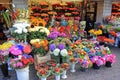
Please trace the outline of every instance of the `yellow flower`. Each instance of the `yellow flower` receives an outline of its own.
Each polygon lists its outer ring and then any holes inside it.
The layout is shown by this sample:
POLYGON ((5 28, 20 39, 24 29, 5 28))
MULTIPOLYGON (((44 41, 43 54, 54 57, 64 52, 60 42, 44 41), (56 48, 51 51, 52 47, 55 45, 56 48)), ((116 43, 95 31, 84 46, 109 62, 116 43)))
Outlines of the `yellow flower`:
POLYGON ((93 34, 95 31, 96 30, 93 29, 89 30, 89 33, 93 34))

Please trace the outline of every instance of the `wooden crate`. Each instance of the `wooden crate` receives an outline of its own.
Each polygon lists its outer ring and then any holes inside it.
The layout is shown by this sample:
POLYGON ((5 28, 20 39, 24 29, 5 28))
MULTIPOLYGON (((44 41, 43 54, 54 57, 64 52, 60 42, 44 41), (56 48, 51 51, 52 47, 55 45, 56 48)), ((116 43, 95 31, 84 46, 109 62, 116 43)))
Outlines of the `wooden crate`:
POLYGON ((51 60, 51 56, 50 53, 47 53, 45 56, 41 57, 37 54, 38 55, 34 55, 34 64, 37 65, 41 63, 43 63, 49 60, 51 60))

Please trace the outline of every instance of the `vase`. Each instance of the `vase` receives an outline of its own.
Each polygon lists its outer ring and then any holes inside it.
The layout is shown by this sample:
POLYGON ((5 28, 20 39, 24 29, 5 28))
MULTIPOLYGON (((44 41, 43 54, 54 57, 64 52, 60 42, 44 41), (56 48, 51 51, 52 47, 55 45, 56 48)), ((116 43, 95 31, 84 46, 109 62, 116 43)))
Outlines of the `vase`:
POLYGON ((67 70, 64 70, 62 75, 62 79, 66 79, 67 77, 66 72, 67 74, 67 70))
POLYGON ((55 75, 55 80, 60 80, 60 75, 55 75))
POLYGON ((76 72, 75 68, 75 64, 73 62, 71 65, 71 70, 69 71, 73 72, 76 72))
POLYGON ((17 79, 18 80, 29 80, 29 66, 26 67, 21 69, 16 69, 17 79))
POLYGON ((96 63, 93 63, 93 69, 97 69, 96 70, 100 69, 100 65, 99 67, 96 63))
POLYGON ((41 76, 41 80, 48 80, 46 78, 42 77, 41 76))
POLYGON ((105 65, 107 67, 112 67, 112 63, 109 61, 107 61, 105 65))
POLYGON ((4 77, 9 77, 8 72, 8 65, 9 64, 5 63, 1 65, 0 66, 1 70, 4 77))

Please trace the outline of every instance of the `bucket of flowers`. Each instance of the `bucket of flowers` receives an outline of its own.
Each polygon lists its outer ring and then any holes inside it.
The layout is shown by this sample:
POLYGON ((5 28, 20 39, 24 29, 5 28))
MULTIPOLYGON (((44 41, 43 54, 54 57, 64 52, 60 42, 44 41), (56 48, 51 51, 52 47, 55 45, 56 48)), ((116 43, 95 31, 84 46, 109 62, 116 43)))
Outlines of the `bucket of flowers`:
POLYGON ((20 80, 21 80, 22 77, 22 80, 29 80, 29 65, 34 63, 34 59, 33 58, 30 54, 32 50, 31 46, 29 44, 19 43, 20 44, 16 44, 12 46, 9 50, 10 54, 12 55, 12 59, 10 61, 10 66, 14 69, 15 69, 17 75, 17 79, 20 80))
POLYGON ((104 57, 106 62, 105 65, 107 67, 112 67, 112 65, 115 61, 116 56, 114 55, 116 54, 105 54, 104 57))
POLYGON ((10 41, 6 41, 8 42, 4 42, 4 43, 0 45, 0 66, 2 73, 4 77, 2 78, 9 78, 10 77, 8 73, 8 66, 9 52, 9 48, 14 44, 10 41))

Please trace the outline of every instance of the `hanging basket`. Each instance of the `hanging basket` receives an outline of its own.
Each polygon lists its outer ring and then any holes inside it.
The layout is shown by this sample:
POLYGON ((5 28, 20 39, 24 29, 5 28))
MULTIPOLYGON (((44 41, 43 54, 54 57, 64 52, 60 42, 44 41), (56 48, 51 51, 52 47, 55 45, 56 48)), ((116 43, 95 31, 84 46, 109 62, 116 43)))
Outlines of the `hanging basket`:
POLYGON ((21 69, 17 69, 15 70, 17 75, 17 80, 29 80, 29 66, 26 67, 21 69))

